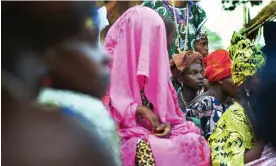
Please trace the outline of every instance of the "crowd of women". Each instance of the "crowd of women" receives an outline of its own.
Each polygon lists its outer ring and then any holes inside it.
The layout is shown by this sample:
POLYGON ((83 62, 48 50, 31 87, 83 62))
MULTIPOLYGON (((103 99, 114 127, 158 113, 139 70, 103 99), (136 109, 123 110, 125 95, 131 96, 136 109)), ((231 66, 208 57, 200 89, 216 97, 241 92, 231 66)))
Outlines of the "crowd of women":
POLYGON ((99 27, 101 23, 94 2, 71 2, 2 2, 2 80, 1 84, 2 106, 2 164, 9 166, 56 165, 139 166, 194 166, 223 165, 271 166, 276 165, 275 102, 276 86, 275 53, 275 22, 269 22, 264 25, 266 46, 260 49, 239 33, 234 32, 228 49, 208 53, 208 35, 202 28, 207 16, 195 1, 146 1, 142 5, 130 8, 111 26, 104 40, 103 48, 99 43, 99 27))

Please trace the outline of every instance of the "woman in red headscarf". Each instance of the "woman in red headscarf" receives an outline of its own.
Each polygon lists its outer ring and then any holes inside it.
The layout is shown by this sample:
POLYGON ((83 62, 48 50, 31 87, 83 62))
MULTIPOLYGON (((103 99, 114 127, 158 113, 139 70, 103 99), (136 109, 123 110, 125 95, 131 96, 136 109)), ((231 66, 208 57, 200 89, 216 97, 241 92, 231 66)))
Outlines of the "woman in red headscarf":
POLYGON ((204 58, 205 69, 204 76, 208 81, 210 85, 209 89, 205 92, 198 96, 188 105, 189 111, 186 116, 196 117, 200 119, 201 127, 203 131, 203 135, 208 138, 212 132, 218 120, 226 108, 226 106, 224 103, 229 96, 236 96, 237 91, 235 86, 232 80, 231 73, 231 61, 228 52, 224 50, 216 50, 204 58))

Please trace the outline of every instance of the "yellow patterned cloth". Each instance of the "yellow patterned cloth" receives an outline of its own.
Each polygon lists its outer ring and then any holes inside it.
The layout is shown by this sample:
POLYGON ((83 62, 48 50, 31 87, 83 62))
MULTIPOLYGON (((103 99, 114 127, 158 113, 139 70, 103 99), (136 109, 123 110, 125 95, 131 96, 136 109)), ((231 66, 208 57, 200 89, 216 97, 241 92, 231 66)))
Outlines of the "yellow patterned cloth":
POLYGON ((143 140, 140 140, 137 145, 136 160, 136 166, 155 166, 155 162, 153 156, 149 143, 143 140))
POLYGON ((244 154, 246 149, 251 149, 254 143, 254 137, 253 133, 252 128, 242 106, 238 103, 234 102, 226 111, 220 118, 217 124, 215 129, 209 138, 208 142, 211 149, 211 157, 213 166, 244 166, 244 154))
POLYGON ((257 73, 259 69, 263 66, 264 66, 266 59, 262 52, 252 43, 251 44, 250 40, 235 32, 234 33, 231 40, 231 45, 229 49, 229 51, 232 63, 232 77, 236 85, 240 85, 250 77, 257 73))

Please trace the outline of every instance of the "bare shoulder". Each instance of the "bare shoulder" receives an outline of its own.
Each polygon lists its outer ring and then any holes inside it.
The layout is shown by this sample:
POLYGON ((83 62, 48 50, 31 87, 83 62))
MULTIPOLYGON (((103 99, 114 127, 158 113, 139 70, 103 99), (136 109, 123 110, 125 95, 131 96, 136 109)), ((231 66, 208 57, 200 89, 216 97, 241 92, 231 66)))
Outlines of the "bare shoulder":
POLYGON ((64 165, 68 166, 72 165, 87 165, 111 166, 115 165, 112 157, 105 146, 105 145, 93 129, 89 129, 90 132, 77 121, 69 117, 65 116, 58 111, 46 111, 30 107, 24 107, 11 112, 9 116, 2 122, 2 137, 3 145, 2 150, 6 152, 2 155, 4 165, 22 165, 23 162, 26 165, 55 165, 60 166, 64 165))

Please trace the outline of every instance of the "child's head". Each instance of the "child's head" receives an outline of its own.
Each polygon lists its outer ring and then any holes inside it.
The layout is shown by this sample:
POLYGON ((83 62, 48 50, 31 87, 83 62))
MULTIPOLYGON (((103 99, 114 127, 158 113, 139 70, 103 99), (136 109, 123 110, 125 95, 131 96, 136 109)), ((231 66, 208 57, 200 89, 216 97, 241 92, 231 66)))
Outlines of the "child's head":
POLYGON ((167 38, 167 46, 169 50, 170 47, 173 43, 174 36, 176 31, 174 23, 170 18, 165 16, 161 15, 161 17, 163 20, 165 25, 167 38))
POLYGON ((195 47, 195 51, 199 52, 203 57, 205 57, 209 54, 208 49, 208 40, 207 33, 205 31, 201 31, 198 35, 196 40, 195 47))

